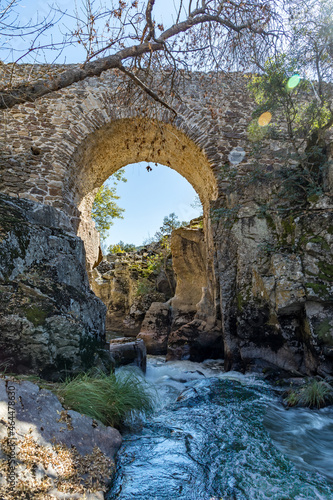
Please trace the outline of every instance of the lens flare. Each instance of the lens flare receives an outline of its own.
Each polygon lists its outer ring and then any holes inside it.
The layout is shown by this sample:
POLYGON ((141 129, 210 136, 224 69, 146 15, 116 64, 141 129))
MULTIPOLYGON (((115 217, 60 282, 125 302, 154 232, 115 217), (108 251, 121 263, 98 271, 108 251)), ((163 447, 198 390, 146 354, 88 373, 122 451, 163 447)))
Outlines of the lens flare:
POLYGON ((245 151, 240 147, 235 147, 230 153, 228 157, 229 160, 231 164, 236 165, 238 164, 244 159, 245 155, 245 151))
POLYGON ((262 127, 267 126, 270 122, 272 119, 272 114, 269 112, 264 112, 259 118, 258 120, 258 124, 262 127))
POLYGON ((301 79, 301 78, 297 73, 290 78, 289 79, 287 83, 287 88, 292 89, 296 87, 299 83, 301 79))

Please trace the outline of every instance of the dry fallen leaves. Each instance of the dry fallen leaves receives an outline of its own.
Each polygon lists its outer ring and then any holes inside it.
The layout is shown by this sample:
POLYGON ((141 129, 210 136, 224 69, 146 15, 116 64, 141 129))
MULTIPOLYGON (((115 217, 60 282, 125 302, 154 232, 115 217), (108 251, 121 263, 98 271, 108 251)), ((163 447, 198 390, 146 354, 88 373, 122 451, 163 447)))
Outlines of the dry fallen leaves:
MULTIPOLYGON (((106 491, 108 482, 113 475, 115 468, 114 462, 109 458, 96 446, 91 453, 85 456, 80 455, 74 447, 70 449, 62 444, 55 444, 47 446, 41 446, 29 433, 17 442, 17 480, 15 490, 15 500, 29 499, 40 500, 52 500, 57 498, 49 492, 55 488, 59 491, 66 493, 76 493, 83 494, 101 490, 106 491)), ((13 492, 11 492, 2 481, 0 485, 0 499, 5 500, 13 500, 13 492)), ((0 476, 6 477, 8 470, 8 460, 0 460, 0 476)), ((7 455, 9 450, 7 437, 0 441, 2 451, 7 455)))

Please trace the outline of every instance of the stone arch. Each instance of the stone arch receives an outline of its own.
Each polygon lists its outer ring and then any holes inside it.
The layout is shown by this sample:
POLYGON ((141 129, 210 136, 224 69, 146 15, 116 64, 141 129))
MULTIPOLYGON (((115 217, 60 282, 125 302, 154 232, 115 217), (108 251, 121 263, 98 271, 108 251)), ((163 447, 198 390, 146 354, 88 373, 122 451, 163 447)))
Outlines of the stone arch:
POLYGON ((84 140, 75 153, 72 163, 69 169, 69 180, 67 188, 73 195, 73 201, 81 213, 78 233, 85 242, 89 262, 93 261, 97 256, 92 256, 91 251, 96 245, 97 240, 91 220, 91 209, 96 191, 108 177, 124 166, 142 161, 154 162, 166 165, 175 170, 188 180, 198 194, 203 205, 204 211, 207 215, 210 202, 217 197, 217 184, 210 163, 201 149, 181 131, 171 124, 142 118, 116 120, 92 133, 84 140), (94 245, 89 242, 93 237, 94 245))
MULTIPOLYGON (((177 116, 155 103, 144 94, 140 95, 135 88, 130 91, 122 89, 123 77, 115 72, 106 72, 99 78, 90 78, 31 103, 19 105, 6 113, 6 127, 0 130, 4 143, 11 145, 10 162, 3 169, 3 183, 0 190, 11 195, 27 198, 62 210, 75 219, 79 214, 77 208, 83 197, 77 185, 82 169, 81 159, 89 157, 89 148, 93 153, 90 158, 98 159, 106 149, 90 148, 95 140, 100 146, 108 135, 119 127, 132 133, 131 124, 145 124, 147 137, 156 135, 162 130, 167 138, 168 148, 159 148, 166 157, 162 160, 156 153, 156 159, 151 157, 149 161, 157 161, 177 169, 181 163, 189 165, 188 153, 192 156, 195 169, 183 168, 184 172, 179 171, 194 187, 204 202, 217 197, 217 186, 221 195, 226 187, 221 175, 221 165, 226 161, 232 148, 239 145, 246 148, 246 128, 253 106, 245 91, 246 79, 236 75, 220 84, 209 74, 193 74, 189 85, 181 86, 182 100, 173 102, 177 116), (175 158, 175 141, 186 148, 180 152, 185 159, 176 161, 167 157, 166 151, 175 158), (206 188, 199 188, 205 184, 210 188, 211 196, 205 196, 206 188), (17 179, 13 183, 13 174, 17 179)), ((150 150, 134 155, 134 162, 140 156, 145 160, 150 150)), ((126 147, 124 140, 119 149, 126 147)))
POLYGON ((129 164, 144 161, 163 164, 175 170, 188 180, 198 194, 204 206, 217 198, 217 182, 206 155, 195 142, 187 137, 185 133, 169 123, 165 123, 155 120, 136 117, 131 119, 119 119, 108 124, 89 135, 76 151, 71 168, 72 181, 75 185, 75 202, 79 206, 87 195, 98 187, 111 175, 121 168, 129 164))
POLYGON ((200 316, 203 307, 205 318, 209 316, 211 328, 215 320, 215 312, 216 286, 214 274, 212 237, 209 218, 211 203, 217 199, 218 193, 217 180, 211 164, 203 150, 181 130, 171 123, 151 118, 133 117, 114 120, 88 135, 76 150, 68 169, 68 183, 65 189, 71 194, 73 202, 80 212, 80 219, 78 227, 78 234, 85 243, 88 272, 99 262, 99 238, 91 217, 92 204, 97 190, 113 173, 129 164, 145 161, 159 163, 174 169, 190 183, 199 196, 204 209, 204 227, 202 233, 177 235, 181 240, 176 251, 179 262, 189 252, 194 260, 200 255, 201 262, 194 261, 189 267, 179 264, 175 270, 177 275, 176 295, 173 299, 173 309, 180 314, 191 315, 195 310, 200 316))

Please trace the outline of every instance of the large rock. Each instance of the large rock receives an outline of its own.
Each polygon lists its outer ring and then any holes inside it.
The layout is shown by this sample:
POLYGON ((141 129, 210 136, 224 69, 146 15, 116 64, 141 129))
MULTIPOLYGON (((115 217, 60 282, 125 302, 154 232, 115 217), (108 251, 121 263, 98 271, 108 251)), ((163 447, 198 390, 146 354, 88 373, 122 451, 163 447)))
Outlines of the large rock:
POLYGON ((163 270, 151 273, 146 279, 141 272, 148 268, 149 258, 158 253, 158 247, 154 250, 113 254, 107 255, 104 259, 91 273, 91 288, 107 307, 106 320, 106 330, 117 331, 121 332, 127 336, 135 337, 139 332, 146 313, 153 302, 159 301, 166 302, 173 294, 173 273, 169 272, 167 277, 163 270))
POLYGON ((222 332, 219 330, 207 330, 205 323, 197 319, 186 324, 171 333, 168 338, 167 355, 166 360, 188 360, 200 362, 208 358, 213 359, 219 359, 223 358, 223 341, 222 332))
POLYGON ((90 289, 86 271, 84 247, 82 241, 72 232, 70 221, 63 213, 54 208, 26 200, 13 199, 2 195, 0 200, 0 362, 2 369, 18 373, 36 373, 45 378, 57 378, 89 368, 98 358, 99 351, 107 364, 111 365, 107 355, 103 349, 105 340, 105 306, 93 293, 90 289))
POLYGON ((172 260, 174 270, 177 280, 175 295, 171 302, 173 309, 182 311, 185 313, 197 313, 197 305, 200 301, 202 297, 202 289, 207 286, 207 278, 206 261, 207 257, 203 229, 180 228, 172 232, 171 242, 172 260))
POLYGON ((115 365, 117 367, 129 364, 133 364, 139 367, 145 374, 146 368, 146 357, 147 353, 146 349, 145 344, 141 338, 137 340, 124 337, 111 340, 109 348, 115 365))
MULTIPOLYGON (((42 491, 45 498, 62 498, 66 485, 69 492, 67 498, 86 498, 83 493, 89 495, 87 486, 83 486, 85 481, 89 484, 89 471, 86 477, 82 468, 76 479, 74 464, 78 459, 83 465, 85 460, 89 465, 92 477, 96 476, 91 460, 96 460, 96 466, 100 468, 99 475, 101 480, 94 486, 100 491, 91 494, 91 499, 104 498, 102 491, 107 489, 115 469, 114 459, 122 441, 119 431, 111 427, 106 427, 102 423, 71 410, 65 410, 55 395, 50 390, 42 389, 30 382, 5 379, 0 379, 0 440, 7 438, 9 427, 14 433, 8 435, 16 440, 16 456, 17 460, 16 469, 17 478, 25 484, 24 488, 26 492, 30 491, 30 498, 42 498, 41 494, 37 495, 38 491, 42 491), (8 410, 8 402, 11 402, 10 408, 14 408, 14 416, 15 426, 11 429, 10 424, 11 420, 8 410), (76 489, 79 493, 71 493, 70 487, 76 489), (61 456, 63 463, 58 461, 61 456)), ((15 498, 6 495, 4 487, 6 483, 4 475, 0 480, 0 490, 1 498, 15 498)), ((6 454, 1 450, 2 458, 7 459, 6 454)))
POLYGON ((142 339, 146 345, 147 353, 153 355, 163 355, 167 353, 168 336, 170 331, 171 323, 171 312, 170 303, 153 302, 146 314, 140 332, 136 339, 142 339))
POLYGON ((221 324, 217 319, 210 274, 207 242, 202 228, 180 228, 172 232, 171 245, 174 271, 177 279, 175 295, 170 301, 171 307, 171 319, 170 332, 168 336, 167 353, 167 359, 189 359, 195 361, 201 361, 207 358, 223 358, 223 346, 221 324))
POLYGON ((221 284, 222 308, 224 322, 225 364, 227 369, 249 369, 260 361, 262 366, 266 363, 291 372, 306 374, 333 374, 333 241, 333 224, 332 207, 325 205, 326 209, 309 210, 296 217, 290 215, 285 219, 276 214, 259 217, 250 210, 237 218, 230 228, 223 227, 219 236, 221 243, 218 255, 218 277, 221 284))

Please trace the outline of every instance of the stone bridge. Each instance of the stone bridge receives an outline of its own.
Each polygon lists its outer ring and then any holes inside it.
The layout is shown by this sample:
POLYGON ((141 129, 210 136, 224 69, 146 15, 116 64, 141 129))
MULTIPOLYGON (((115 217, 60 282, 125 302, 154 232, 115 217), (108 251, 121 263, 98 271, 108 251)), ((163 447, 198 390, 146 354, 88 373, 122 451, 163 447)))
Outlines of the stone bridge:
MULTIPOLYGON (((160 163, 177 171, 189 181, 200 197, 204 210, 205 287, 200 287, 201 305, 194 304, 196 324, 191 326, 203 335, 214 330, 222 333, 227 368, 246 368, 259 362, 305 373, 314 373, 319 369, 331 372, 332 330, 332 268, 323 268, 322 261, 331 266, 331 231, 318 236, 318 222, 332 228, 329 194, 308 212, 290 221, 290 231, 286 235, 284 221, 279 217, 261 217, 257 209, 269 194, 266 188, 249 185, 243 181, 259 166, 262 172, 276 170, 285 160, 289 146, 282 129, 278 139, 262 140, 260 152, 255 153, 247 132, 255 105, 247 90, 249 75, 232 74, 217 78, 214 74, 180 74, 175 84, 178 97, 172 100, 176 116, 127 83, 117 71, 107 71, 99 77, 91 78, 31 103, 18 105, 1 113, 1 136, 0 192, 4 195, 2 207, 3 263, 1 268, 3 303, 8 300, 11 307, 2 309, 3 362, 12 367, 15 356, 22 356, 22 371, 39 364, 46 367, 45 372, 70 368, 70 346, 76 345, 78 367, 82 345, 90 352, 82 338, 103 338, 102 320, 89 313, 83 298, 77 298, 76 293, 88 293, 83 261, 84 254, 76 234, 84 241, 88 270, 97 263, 99 240, 90 216, 93 199, 97 190, 110 175, 128 164, 143 161, 160 163), (263 254, 261 249, 269 242, 272 246, 283 237, 304 242, 289 254, 281 252, 277 244, 273 253, 263 254), (67 346, 66 339, 59 341, 60 323, 72 315, 80 332, 67 346), (229 153, 236 147, 244 148, 245 157, 240 164, 227 169, 229 153), (63 293, 67 298, 61 310, 44 305, 55 298, 62 285, 68 288, 63 293), (225 224, 225 217, 211 217, 211 213, 231 213, 237 206, 237 215, 230 224, 225 224), (58 292, 51 292, 52 284, 44 294, 42 284, 54 273, 58 292), (47 234, 41 244, 43 258, 31 255, 38 250, 37 241, 45 227, 47 234), (40 309, 32 315, 35 289, 49 300, 39 297, 40 309), (31 282, 32 268, 36 274, 43 265, 41 283, 31 282), (56 259, 55 252, 63 254, 62 264, 49 264, 56 259), (12 297, 18 289, 22 300, 19 306, 12 297), (63 271, 66 260, 72 264, 63 271), (81 328, 82 313, 85 325, 81 328), (37 354, 42 346, 43 355, 37 354), (23 224, 25 231, 18 229, 23 224)), ((27 78, 32 68, 22 65, 22 79, 27 78)), ((182 296, 175 302, 181 310, 182 296)))

